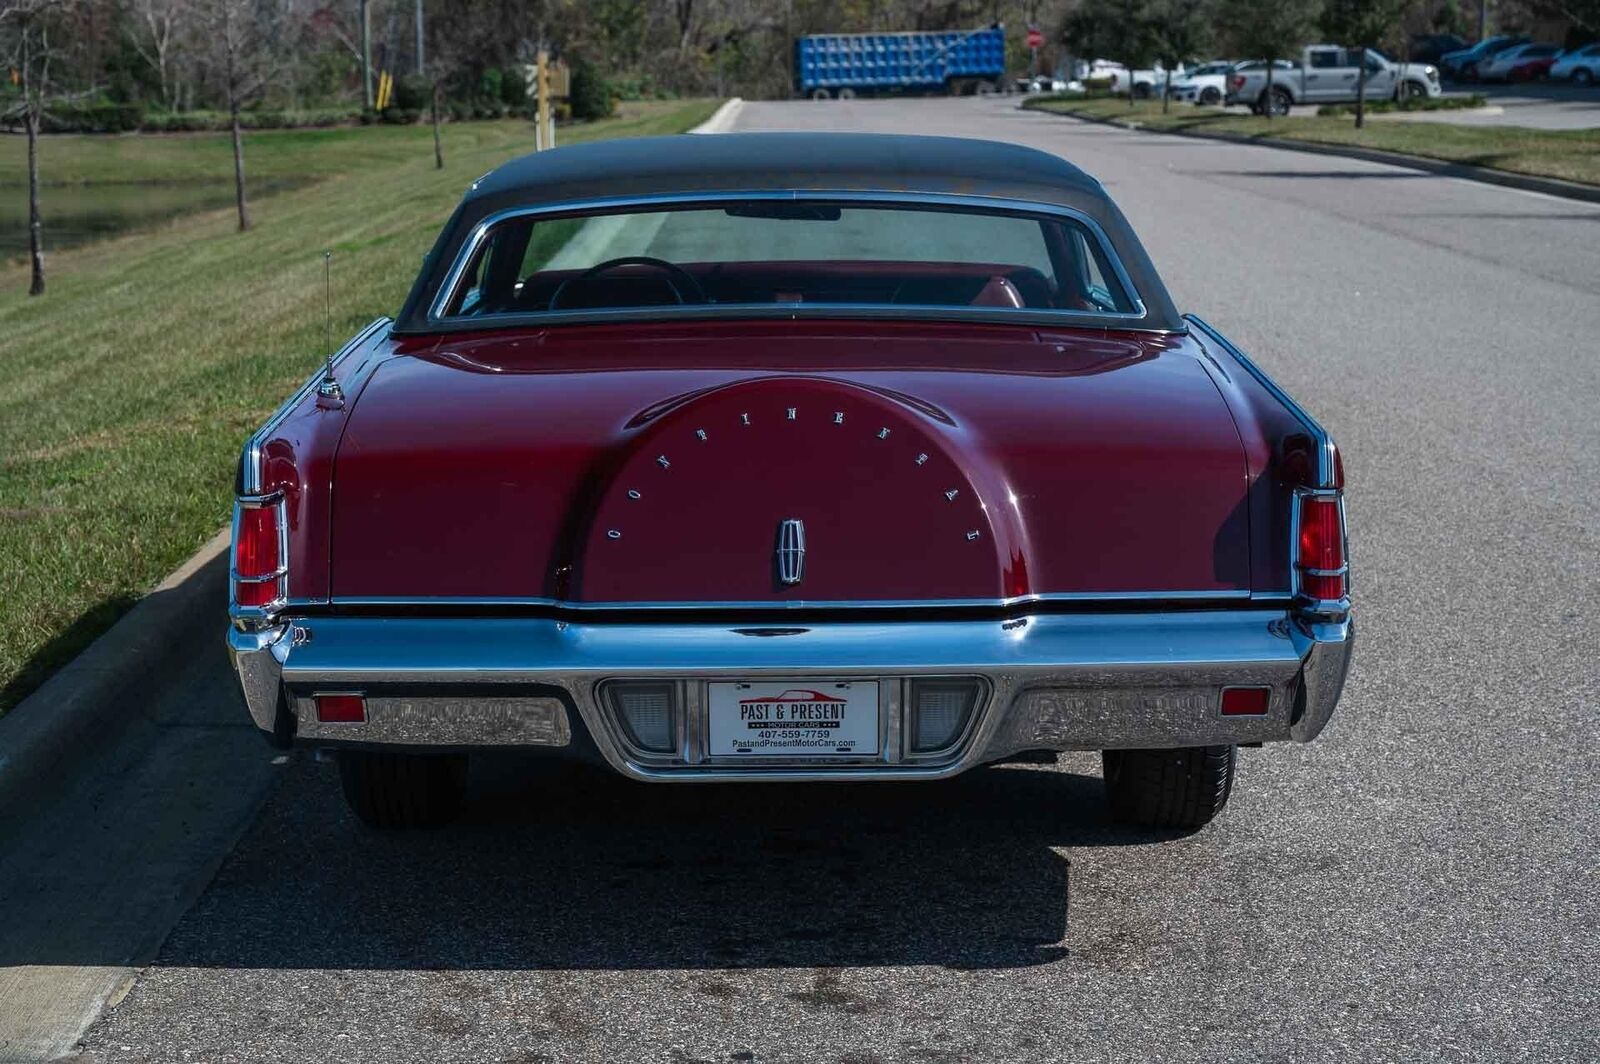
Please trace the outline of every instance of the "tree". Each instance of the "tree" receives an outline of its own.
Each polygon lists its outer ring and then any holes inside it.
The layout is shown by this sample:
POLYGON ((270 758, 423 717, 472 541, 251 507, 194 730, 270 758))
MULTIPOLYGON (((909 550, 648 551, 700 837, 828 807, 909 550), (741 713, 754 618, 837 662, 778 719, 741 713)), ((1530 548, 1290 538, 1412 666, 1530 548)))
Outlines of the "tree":
POLYGON ((173 69, 174 54, 189 14, 187 0, 134 0, 129 9, 133 24, 129 38, 135 50, 156 74, 163 105, 169 111, 176 108, 176 87, 173 69))
POLYGON ((1323 0, 1219 0, 1218 23, 1237 55, 1262 59, 1266 69, 1265 107, 1262 111, 1269 120, 1272 116, 1273 82, 1273 61, 1290 55, 1315 33, 1323 0))
POLYGON ((28 197, 30 279, 29 296, 42 295, 46 289, 42 243, 42 218, 39 202, 39 170, 38 141, 46 101, 51 91, 51 62, 53 55, 50 31, 56 18, 65 10, 66 0, 5 0, 0 6, 0 25, 6 32, 11 57, 9 65, 16 71, 20 93, 18 100, 7 110, 6 118, 22 118, 27 140, 28 197))
POLYGON ((1183 62, 1199 57, 1201 53, 1210 47, 1213 16, 1208 4, 1185 0, 1154 0, 1151 7, 1151 22, 1156 40, 1156 49, 1165 69, 1165 83, 1163 87, 1163 112, 1168 112, 1170 105, 1170 87, 1173 68, 1183 62))
POLYGON ((260 72, 265 50, 264 15, 251 0, 202 0, 213 76, 223 90, 230 119, 239 232, 248 231, 252 226, 246 189, 240 112, 245 103, 255 98, 260 91, 264 80, 260 72))
POLYGON ((1067 44, 1080 54, 1111 57, 1121 61, 1127 69, 1129 107, 1134 103, 1133 71, 1150 64, 1159 50, 1159 38, 1153 14, 1154 0, 1087 0, 1069 14, 1063 24, 1063 36, 1067 44))
POLYGON ((1358 77, 1355 118, 1356 129, 1363 128, 1365 120, 1365 95, 1368 67, 1365 51, 1381 42, 1398 25, 1410 0, 1326 0, 1320 20, 1323 31, 1329 39, 1341 45, 1350 46, 1358 53, 1358 77))

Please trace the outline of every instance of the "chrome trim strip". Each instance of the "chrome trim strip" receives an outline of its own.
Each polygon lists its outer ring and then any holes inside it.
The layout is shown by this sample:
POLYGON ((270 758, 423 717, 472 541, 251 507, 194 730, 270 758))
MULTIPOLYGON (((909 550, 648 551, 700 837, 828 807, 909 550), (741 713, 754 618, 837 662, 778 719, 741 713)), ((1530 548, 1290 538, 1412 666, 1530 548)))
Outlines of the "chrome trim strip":
POLYGON ((1305 426, 1318 445, 1317 487, 1331 489, 1335 487, 1334 479, 1333 442, 1329 434, 1312 415, 1290 396, 1258 365, 1216 329, 1197 315, 1185 314, 1184 319, 1197 327, 1226 350, 1282 405, 1305 426))
POLYGON ((403 596, 336 596, 329 600, 294 599, 289 606, 367 607, 414 606, 507 608, 512 607, 540 608, 576 612, 664 612, 769 611, 777 614, 802 610, 832 610, 887 611, 959 609, 1009 609, 1038 604, 1100 604, 1186 602, 1244 603, 1260 598, 1248 590, 1234 589, 1213 591, 1070 592, 1038 594, 992 599, 802 600, 768 601, 715 600, 711 601, 615 601, 591 602, 539 597, 403 596))
POLYGON ((387 315, 375 319, 348 341, 329 359, 321 363, 306 383, 280 405, 268 419, 246 440, 241 457, 242 494, 247 496, 259 494, 262 490, 260 452, 265 441, 282 422, 324 379, 330 369, 368 340, 375 331, 393 322, 387 315))
POLYGON ((1097 324, 1141 321, 1148 316, 1147 308, 1103 228, 1091 216, 1067 206, 996 197, 935 193, 834 190, 771 190, 657 194, 564 201, 506 209, 487 215, 476 224, 462 244, 427 312, 429 326, 497 327, 502 324, 554 324, 624 320, 665 320, 711 316, 775 316, 869 316, 888 307, 901 318, 909 311, 935 311, 960 319, 996 320, 1028 325, 1030 319, 1046 324, 1097 324), (1029 309, 1026 313, 1010 311, 971 313, 960 307, 927 307, 894 304, 722 305, 720 315, 715 307, 682 307, 623 308, 630 313, 544 312, 476 318, 445 315, 467 269, 492 227, 515 218, 553 214, 592 213, 620 213, 623 208, 726 204, 739 201, 811 201, 964 207, 994 212, 1063 216, 1081 225, 1093 236, 1135 310, 1122 312, 1029 309))
MULTIPOLYGON (((382 684, 398 698, 409 688, 462 685, 462 704, 525 684, 559 688, 571 702, 604 758, 621 773, 644 780, 839 779, 939 779, 1022 750, 1181 746, 1313 738, 1332 713, 1348 660, 1351 629, 1347 624, 1306 625, 1287 612, 1245 609, 1203 613, 1169 612, 1030 616, 1015 620, 800 625, 780 633, 706 624, 582 624, 544 619, 297 618, 273 635, 230 632, 230 647, 255 721, 264 727, 274 719, 279 681, 295 693, 382 684), (683 683, 692 697, 709 680, 791 677, 876 679, 898 692, 897 680, 956 675, 980 677, 990 688, 969 738, 954 759, 832 767, 789 762, 755 769, 704 763, 704 737, 684 725, 678 764, 645 764, 613 739, 598 697, 606 680, 649 679, 683 683), (1258 717, 1221 718, 1215 711, 1223 686, 1269 686, 1269 713, 1258 717)), ((366 741, 358 725, 340 725, 339 741, 366 741)), ((890 706, 891 725, 906 707, 890 706)))

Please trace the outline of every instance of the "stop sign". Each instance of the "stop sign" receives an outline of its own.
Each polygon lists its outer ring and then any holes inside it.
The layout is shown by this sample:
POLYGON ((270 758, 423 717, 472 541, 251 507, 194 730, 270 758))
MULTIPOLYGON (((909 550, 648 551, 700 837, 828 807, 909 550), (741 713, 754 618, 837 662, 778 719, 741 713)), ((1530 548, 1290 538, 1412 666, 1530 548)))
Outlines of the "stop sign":
POLYGON ((1037 49, 1042 47, 1044 43, 1044 36, 1038 28, 1034 27, 1030 27, 1027 33, 1027 46, 1031 49, 1037 49))

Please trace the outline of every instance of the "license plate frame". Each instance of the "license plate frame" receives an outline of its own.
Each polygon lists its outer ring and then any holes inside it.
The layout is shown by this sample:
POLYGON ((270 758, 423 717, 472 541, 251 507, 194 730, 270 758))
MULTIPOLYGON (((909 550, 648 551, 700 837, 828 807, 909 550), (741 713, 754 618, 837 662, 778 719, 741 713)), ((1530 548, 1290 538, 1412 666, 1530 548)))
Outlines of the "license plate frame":
POLYGON ((835 677, 824 679, 710 681, 706 687, 706 755, 714 761, 878 760, 884 748, 884 684, 878 679, 843 679, 835 677))

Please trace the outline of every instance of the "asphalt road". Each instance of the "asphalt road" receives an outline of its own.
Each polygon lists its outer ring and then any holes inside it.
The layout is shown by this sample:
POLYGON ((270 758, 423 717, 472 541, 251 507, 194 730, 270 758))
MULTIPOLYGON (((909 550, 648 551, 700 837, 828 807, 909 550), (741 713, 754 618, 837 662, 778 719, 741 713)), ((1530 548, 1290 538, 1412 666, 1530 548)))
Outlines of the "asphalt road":
MULTIPOLYGON (((450 832, 387 836, 360 831, 344 808, 330 767, 300 756, 285 765, 252 825, 128 993, 84 1037, 81 1054, 91 1060, 921 1061, 1014 1060, 1593 1060, 1600 1056, 1599 756, 1594 731, 1600 706, 1600 489, 1600 359, 1600 208, 1327 156, 1140 134, 1014 110, 1007 100, 750 104, 740 128, 859 128, 1013 139, 1066 155, 1103 180, 1145 239, 1181 307, 1202 313, 1253 354, 1330 426, 1346 453, 1360 638, 1354 676, 1331 728, 1316 745, 1245 751, 1231 806, 1213 826, 1187 838, 1124 833, 1106 823, 1093 758, 981 770, 951 784, 909 787, 649 788, 581 770, 480 765, 464 824, 450 832)), ((106 960, 80 941, 34 958, 50 965, 106 960)), ((215 675, 195 692, 214 701, 215 675)))

